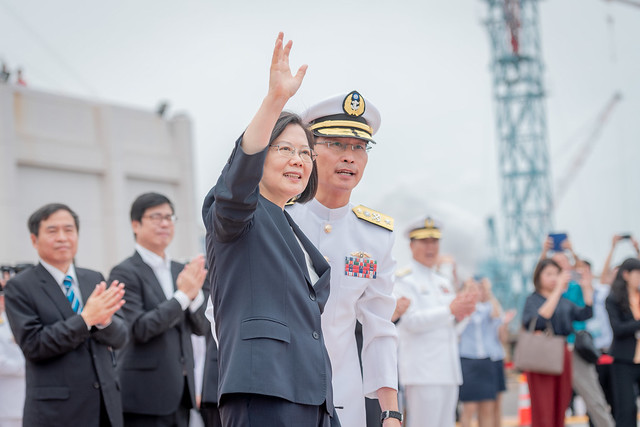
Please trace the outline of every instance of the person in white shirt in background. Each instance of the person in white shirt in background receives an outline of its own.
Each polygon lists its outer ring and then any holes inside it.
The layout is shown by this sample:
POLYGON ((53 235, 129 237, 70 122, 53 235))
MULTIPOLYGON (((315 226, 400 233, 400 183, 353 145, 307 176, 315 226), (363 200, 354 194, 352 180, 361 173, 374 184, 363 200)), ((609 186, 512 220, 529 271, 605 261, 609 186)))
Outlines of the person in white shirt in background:
POLYGON ((456 294, 453 283, 436 271, 442 225, 430 217, 422 217, 409 225, 407 233, 413 258, 409 267, 398 273, 394 293, 397 298, 405 297, 412 301, 397 325, 399 337, 399 370, 400 382, 404 385, 407 407, 407 427, 454 427, 455 415, 459 389, 462 379, 458 346, 458 324, 474 311, 477 298, 477 292, 462 291, 456 294))
POLYGON ((4 311, 4 295, 3 288, 8 277, 4 278, 4 271, 3 276, 0 280, 0 427, 18 427, 22 426, 22 416, 25 397, 25 360, 22 352, 15 340, 4 311))
POLYGON ((480 283, 487 300, 491 303, 492 309, 491 317, 492 319, 492 329, 485 337, 485 344, 494 369, 493 379, 495 380, 496 394, 494 409, 494 427, 501 427, 502 409, 502 394, 506 389, 506 384, 504 366, 505 351, 504 346, 508 340, 508 336, 509 332, 508 327, 511 321, 515 318, 516 310, 512 309, 504 312, 500 303, 492 292, 492 285, 490 280, 486 277, 481 279, 480 283))
POLYGON ((469 317, 469 321, 460 336, 459 344, 463 382, 460 388, 459 400, 464 404, 460 420, 462 427, 471 427, 473 416, 477 414, 479 427, 494 427, 495 421, 495 402, 498 390, 495 375, 494 365, 490 357, 490 348, 487 344, 487 337, 491 335, 497 335, 493 320, 500 315, 494 308, 489 294, 479 281, 469 278, 464 283, 463 290, 477 293, 479 299, 475 306, 475 310, 469 317))

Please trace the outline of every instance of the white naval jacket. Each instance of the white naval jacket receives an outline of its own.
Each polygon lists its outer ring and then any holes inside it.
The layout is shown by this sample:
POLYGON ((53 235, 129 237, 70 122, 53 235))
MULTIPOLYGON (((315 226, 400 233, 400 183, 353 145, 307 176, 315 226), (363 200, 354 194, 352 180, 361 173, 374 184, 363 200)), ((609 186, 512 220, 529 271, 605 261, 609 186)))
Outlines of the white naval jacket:
POLYGON ((409 307, 397 324, 399 339, 399 348, 398 353, 400 382, 404 385, 461 385, 462 381, 458 344, 458 330, 449 306, 456 294, 450 281, 432 269, 412 260, 409 273, 396 278, 396 284, 394 293, 397 298, 404 296, 411 300, 409 307))
POLYGON ((334 401, 341 424, 346 427, 364 427, 366 423, 364 396, 377 399, 376 391, 383 387, 397 389, 397 332, 390 319, 395 308, 395 299, 392 294, 395 263, 391 253, 394 240, 393 232, 358 218, 354 213, 352 204, 336 209, 327 208, 314 199, 306 204, 297 204, 287 207, 287 211, 309 239, 328 260, 331 266, 330 295, 322 317, 322 326, 326 345, 332 365, 333 377, 334 401), (363 324, 363 345, 362 356, 363 372, 361 376, 354 331, 357 318, 363 324), (355 260, 365 261, 368 268, 376 261, 375 279, 356 276, 373 276, 370 268, 353 273, 353 268, 349 269, 349 263, 355 260))
POLYGON ((25 397, 26 386, 25 381, 25 360, 21 349, 16 343, 5 314, 3 311, 0 315, 0 427, 6 421, 12 421, 16 422, 22 420, 25 397))

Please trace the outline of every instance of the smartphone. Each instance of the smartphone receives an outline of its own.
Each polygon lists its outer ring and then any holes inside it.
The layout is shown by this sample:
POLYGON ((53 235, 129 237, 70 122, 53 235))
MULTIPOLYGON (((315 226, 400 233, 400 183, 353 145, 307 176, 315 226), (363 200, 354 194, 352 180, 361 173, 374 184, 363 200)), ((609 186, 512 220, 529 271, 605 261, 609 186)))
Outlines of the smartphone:
POLYGON ((618 236, 622 239, 629 239, 631 238, 631 234, 621 234, 618 236))
POLYGON ((550 232, 549 237, 553 239, 553 245, 552 250, 558 252, 562 251, 563 250, 562 246, 562 242, 566 240, 567 238, 567 233, 551 233, 550 232))

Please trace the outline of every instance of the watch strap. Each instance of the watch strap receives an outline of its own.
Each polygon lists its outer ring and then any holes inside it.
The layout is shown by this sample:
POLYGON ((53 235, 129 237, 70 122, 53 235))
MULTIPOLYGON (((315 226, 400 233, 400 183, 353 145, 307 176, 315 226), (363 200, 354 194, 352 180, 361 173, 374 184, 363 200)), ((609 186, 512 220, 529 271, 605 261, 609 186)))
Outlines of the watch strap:
POLYGON ((380 422, 383 423, 385 419, 393 418, 399 420, 402 424, 403 418, 403 414, 400 412, 396 411, 386 410, 387 411, 382 411, 380 418, 380 422))

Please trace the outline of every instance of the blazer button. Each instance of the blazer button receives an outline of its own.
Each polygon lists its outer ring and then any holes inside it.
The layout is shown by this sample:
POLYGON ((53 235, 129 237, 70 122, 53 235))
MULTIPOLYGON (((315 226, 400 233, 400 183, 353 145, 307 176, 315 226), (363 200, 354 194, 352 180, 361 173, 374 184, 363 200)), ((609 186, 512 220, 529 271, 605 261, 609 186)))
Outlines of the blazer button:
POLYGON ((318 340, 320 337, 319 333, 317 331, 313 331, 312 335, 314 339, 318 340))
POLYGON ((309 297, 312 301, 316 301, 316 297, 315 294, 311 293, 309 296, 309 297))
POLYGON ((94 382, 93 385, 94 389, 98 389, 100 388, 100 384, 98 382, 94 382))

